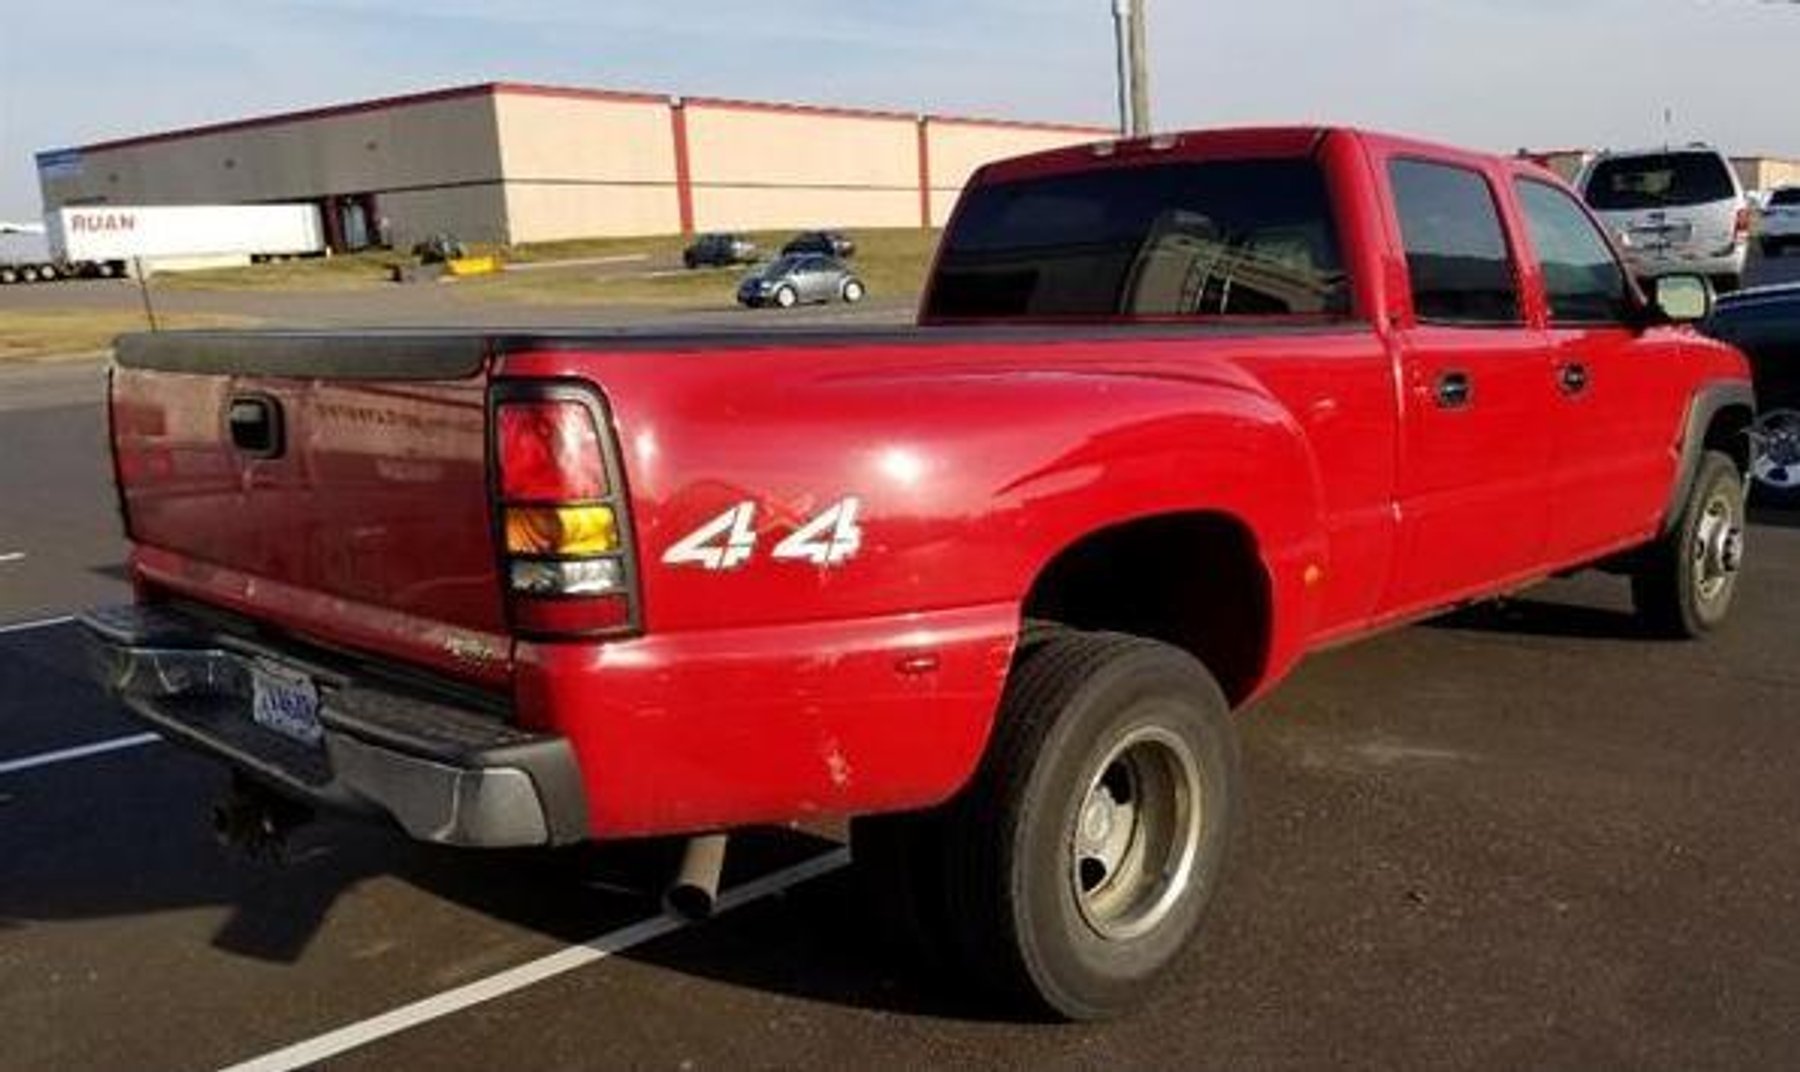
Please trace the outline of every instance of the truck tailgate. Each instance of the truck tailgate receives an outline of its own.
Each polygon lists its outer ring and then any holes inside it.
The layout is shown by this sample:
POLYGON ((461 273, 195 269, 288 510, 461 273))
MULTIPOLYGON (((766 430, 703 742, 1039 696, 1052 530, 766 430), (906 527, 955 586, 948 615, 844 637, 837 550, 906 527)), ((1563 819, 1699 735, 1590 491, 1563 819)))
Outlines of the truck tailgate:
POLYGON ((485 471, 486 351, 478 336, 206 334, 121 339, 111 387, 112 425, 119 483, 139 577, 160 592, 231 609, 324 644, 396 658, 479 684, 503 685, 511 671, 485 471))

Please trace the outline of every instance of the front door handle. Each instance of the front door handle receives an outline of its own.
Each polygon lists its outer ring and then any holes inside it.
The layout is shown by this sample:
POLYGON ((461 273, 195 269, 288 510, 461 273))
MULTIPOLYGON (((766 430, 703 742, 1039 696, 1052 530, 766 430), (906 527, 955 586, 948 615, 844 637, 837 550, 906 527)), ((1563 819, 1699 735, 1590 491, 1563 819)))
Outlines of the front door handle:
POLYGON ((1439 408, 1458 409, 1467 407, 1473 401, 1473 386, 1471 378, 1466 372, 1452 370, 1441 373, 1436 382, 1435 399, 1439 408))
POLYGON ((1583 393, 1589 385, 1589 374, 1586 366, 1578 362, 1570 362, 1560 366, 1558 372, 1558 383, 1561 390, 1568 395, 1577 395, 1583 393))

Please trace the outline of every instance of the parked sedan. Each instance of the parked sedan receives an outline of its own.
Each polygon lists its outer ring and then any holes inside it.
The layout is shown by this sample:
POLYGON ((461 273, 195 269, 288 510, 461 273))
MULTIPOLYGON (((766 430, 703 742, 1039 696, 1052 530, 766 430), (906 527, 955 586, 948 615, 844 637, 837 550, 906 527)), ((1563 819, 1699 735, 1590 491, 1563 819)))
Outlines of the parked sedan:
POLYGON ((1708 334, 1739 347, 1750 360, 1760 414, 1752 436, 1754 453, 1752 471, 1760 497, 1774 506, 1800 507, 1800 283, 1743 290, 1721 298, 1702 329, 1708 334))
POLYGON ((841 232, 829 230, 814 230, 800 233, 783 246, 782 254, 816 253, 842 259, 853 257, 857 249, 854 241, 841 232))
POLYGON ((728 266, 755 262, 758 250, 755 244, 743 235, 731 233, 713 233, 700 236, 683 251, 683 264, 690 269, 705 266, 728 266))
POLYGON ((867 291, 862 281, 842 263, 831 257, 815 254, 785 255, 745 277, 738 290, 738 301, 749 308, 770 305, 786 308, 802 303, 824 303, 839 299, 852 303, 860 301, 867 291))

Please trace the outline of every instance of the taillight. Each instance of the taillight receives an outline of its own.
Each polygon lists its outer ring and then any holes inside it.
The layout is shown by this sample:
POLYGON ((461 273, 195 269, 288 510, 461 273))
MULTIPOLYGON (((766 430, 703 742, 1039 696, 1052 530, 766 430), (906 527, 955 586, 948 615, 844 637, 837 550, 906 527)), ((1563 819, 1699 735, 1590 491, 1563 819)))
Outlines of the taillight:
POLYGON ((495 387, 492 424, 496 525, 511 623, 521 632, 534 635, 591 636, 629 632, 637 626, 637 599, 625 499, 609 426, 601 400, 584 388, 561 385, 507 385, 495 387))
POLYGON ((535 501, 564 501, 598 499, 608 491, 604 460, 592 412, 582 402, 567 400, 506 402, 497 411, 502 496, 510 500, 535 501))

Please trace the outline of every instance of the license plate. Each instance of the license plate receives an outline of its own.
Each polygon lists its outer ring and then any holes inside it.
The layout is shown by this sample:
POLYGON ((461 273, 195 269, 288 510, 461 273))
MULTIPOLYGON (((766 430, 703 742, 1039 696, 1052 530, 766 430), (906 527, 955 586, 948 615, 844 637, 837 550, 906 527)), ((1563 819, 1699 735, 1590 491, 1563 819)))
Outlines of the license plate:
POLYGON ((1665 224, 1654 226, 1633 228, 1633 238, 1646 246, 1665 248, 1672 245, 1686 243, 1692 239, 1692 224, 1665 224))
POLYGON ((252 717, 257 724, 291 739, 310 746, 318 746, 323 736, 318 717, 319 696, 316 686, 305 675, 264 663, 252 665, 253 706, 252 717))

